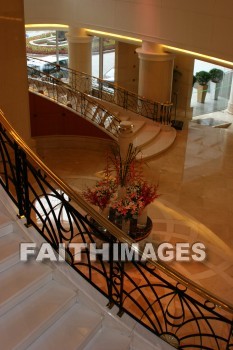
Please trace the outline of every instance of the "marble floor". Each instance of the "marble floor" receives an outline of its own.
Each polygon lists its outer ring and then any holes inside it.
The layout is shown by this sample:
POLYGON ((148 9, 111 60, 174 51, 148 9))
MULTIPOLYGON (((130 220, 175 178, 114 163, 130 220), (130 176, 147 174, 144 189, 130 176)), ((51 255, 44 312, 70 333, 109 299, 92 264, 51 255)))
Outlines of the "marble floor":
MULTIPOLYGON (((169 265, 227 302, 233 304, 233 117, 226 112, 217 112, 201 116, 202 118, 215 117, 230 121, 232 125, 225 129, 199 125, 194 121, 190 122, 188 130, 177 131, 177 137, 173 145, 165 152, 148 161, 144 166, 144 174, 150 180, 159 184, 159 191, 161 195, 149 208, 149 214, 154 224, 150 239, 157 241, 169 241, 173 242, 182 241, 192 242, 201 241, 206 245, 207 259, 202 263, 190 263, 180 264, 173 262, 169 265)), ((94 184, 99 172, 104 169, 106 153, 103 147, 88 148, 88 143, 79 148, 43 148, 39 152, 46 164, 75 190, 80 191, 87 185, 94 184)))

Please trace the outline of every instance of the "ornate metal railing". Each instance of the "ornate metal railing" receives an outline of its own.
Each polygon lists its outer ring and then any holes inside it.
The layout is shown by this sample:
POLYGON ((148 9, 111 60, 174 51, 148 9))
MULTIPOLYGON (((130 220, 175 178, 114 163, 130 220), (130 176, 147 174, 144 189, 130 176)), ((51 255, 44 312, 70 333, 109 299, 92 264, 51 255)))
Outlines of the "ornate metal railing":
MULTIPOLYGON (((113 243, 122 242, 130 249, 133 241, 113 224, 98 213, 65 183, 59 178, 37 157, 12 128, 1 113, 0 118, 0 183, 18 208, 20 217, 25 216, 27 225, 32 225, 57 251, 60 243, 66 244, 66 260, 77 272, 108 299, 110 306, 114 304, 119 307, 119 315, 126 312, 154 333, 178 349, 228 350, 233 348, 233 307, 218 299, 213 295, 190 281, 167 266, 153 260, 139 261, 118 261, 113 259, 113 243), (73 250, 68 247, 68 243, 96 243, 98 247, 102 247, 103 242, 100 231, 92 223, 90 216, 109 232, 107 240, 109 244, 107 248, 109 255, 108 261, 104 261, 97 254, 97 261, 92 261, 90 248, 86 247, 82 254, 82 259, 77 261, 73 250)), ((138 249, 139 256, 143 253, 138 249)))
POLYGON ((28 76, 29 90, 38 93, 42 94, 48 98, 71 109, 79 114, 79 115, 93 123, 116 140, 118 139, 118 129, 120 121, 115 114, 111 112, 99 103, 98 101, 79 91, 71 89, 67 84, 47 74, 37 70, 31 67, 28 67, 28 76))
MULTIPOLYGON (((163 102, 153 101, 145 98, 118 86, 115 84, 89 75, 85 73, 79 72, 65 67, 59 66, 60 75, 66 78, 61 78, 73 88, 71 89, 77 90, 114 104, 150 119, 163 124, 170 124, 173 105, 170 101, 163 102)), ((28 63, 33 59, 34 64, 36 65, 36 61, 43 62, 48 64, 46 70, 47 74, 57 74, 57 65, 32 57, 28 56, 28 63)))

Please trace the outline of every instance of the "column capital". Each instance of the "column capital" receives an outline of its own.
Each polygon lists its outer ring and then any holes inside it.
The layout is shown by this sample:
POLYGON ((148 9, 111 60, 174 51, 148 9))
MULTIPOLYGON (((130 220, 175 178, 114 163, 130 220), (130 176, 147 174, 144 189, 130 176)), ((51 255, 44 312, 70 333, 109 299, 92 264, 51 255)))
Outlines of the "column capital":
POLYGON ((83 28, 75 27, 69 27, 69 31, 66 35, 66 37, 69 43, 89 43, 92 41, 92 37, 87 35, 86 32, 87 31, 83 28))
POLYGON ((136 49, 136 51, 138 54, 139 59, 149 61, 169 61, 174 59, 175 57, 175 55, 174 54, 170 54, 163 52, 163 49, 161 45, 156 43, 143 41, 142 43, 142 47, 136 49))
POLYGON ((92 37, 90 36, 76 36, 68 34, 66 34, 66 37, 69 43, 90 43, 92 41, 92 37))
POLYGON ((164 53, 158 53, 146 52, 142 49, 144 48, 137 48, 136 51, 140 60, 153 61, 169 61, 174 60, 175 56, 176 55, 164 53))

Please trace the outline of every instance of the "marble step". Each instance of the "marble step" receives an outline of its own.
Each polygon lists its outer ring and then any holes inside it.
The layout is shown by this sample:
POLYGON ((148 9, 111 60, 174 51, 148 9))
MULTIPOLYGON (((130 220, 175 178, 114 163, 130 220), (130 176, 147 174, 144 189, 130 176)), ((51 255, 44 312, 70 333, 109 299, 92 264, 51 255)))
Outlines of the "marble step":
POLYGON ((93 312, 83 305, 75 304, 55 323, 32 344, 27 350, 39 350, 43 349, 50 350, 64 350, 64 349, 68 350, 83 349, 90 341, 101 328, 101 317, 98 313, 93 312))
POLYGON ((130 344, 131 340, 130 336, 127 335, 122 333, 121 331, 116 328, 103 327, 99 332, 93 339, 85 348, 85 350, 103 350, 107 349, 116 350, 127 350, 131 349, 130 344))
POLYGON ((42 263, 30 262, 24 263, 20 262, 5 271, 1 272, 0 277, 0 283, 1 287, 0 296, 0 316, 1 316, 34 292, 50 281, 52 278, 52 271, 49 267, 42 263))
POLYGON ((158 136, 151 142, 141 149, 141 152, 138 154, 137 159, 140 159, 147 160, 156 156, 168 149, 173 143, 175 141, 176 135, 176 130, 173 128, 167 129, 169 128, 162 130, 161 128, 161 130, 158 136))
POLYGON ((10 350, 15 349, 20 350, 24 350, 30 345, 39 337, 65 313, 76 301, 76 295, 74 291, 60 285, 56 281, 51 281, 28 298, 3 315, 0 319, 0 330, 1 348, 5 350, 10 350))
POLYGON ((13 221, 8 218, 8 217, 1 213, 0 214, 0 237, 1 237, 7 234, 12 232, 13 230, 13 221))
POLYGON ((22 239, 17 232, 14 232, 0 237, 0 272, 1 272, 7 269, 19 261, 19 255, 20 243, 22 239))
POLYGON ((135 136, 133 136, 135 139, 136 135, 137 134, 140 132, 143 132, 144 127, 146 123, 144 120, 139 120, 133 119, 131 120, 132 119, 128 120, 132 123, 133 127, 133 135, 135 136))
POLYGON ((141 129, 140 133, 137 134, 134 139, 133 142, 134 147, 136 147, 140 148, 144 147, 149 143, 156 138, 160 131, 160 126, 148 124, 147 124, 141 129))

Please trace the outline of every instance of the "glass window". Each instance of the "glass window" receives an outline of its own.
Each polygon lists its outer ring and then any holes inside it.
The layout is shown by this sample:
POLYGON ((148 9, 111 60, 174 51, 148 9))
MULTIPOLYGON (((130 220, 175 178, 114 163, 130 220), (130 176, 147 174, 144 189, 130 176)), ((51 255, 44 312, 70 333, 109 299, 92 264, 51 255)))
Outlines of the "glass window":
POLYGON ((92 46, 92 75, 99 78, 99 67, 100 49, 100 38, 95 36, 93 37, 92 46))
POLYGON ((103 79, 108 81, 110 82, 114 82, 115 80, 115 40, 111 39, 104 38, 103 41, 103 79))
POLYGON ((92 47, 92 75, 95 77, 113 82, 114 82, 115 78, 115 40, 106 38, 100 38, 95 36, 94 38, 93 36, 92 47))

